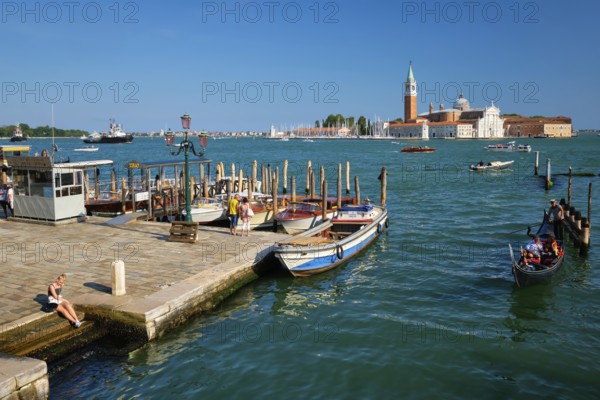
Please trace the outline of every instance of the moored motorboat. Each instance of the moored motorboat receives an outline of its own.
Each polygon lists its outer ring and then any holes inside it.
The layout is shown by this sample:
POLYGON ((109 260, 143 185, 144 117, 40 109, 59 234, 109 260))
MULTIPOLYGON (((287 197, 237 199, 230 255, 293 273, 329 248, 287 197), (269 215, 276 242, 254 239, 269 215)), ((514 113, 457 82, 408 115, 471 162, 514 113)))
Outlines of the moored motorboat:
POLYGON ((326 221, 309 230, 277 243, 274 249, 274 254, 280 261, 294 276, 299 277, 309 276, 329 270, 347 261, 354 256, 380 235, 388 227, 388 214, 386 208, 372 205, 348 205, 342 207, 334 218, 326 221))
MULTIPOLYGON (((512 262, 512 271, 516 284, 520 287, 527 286, 545 281, 554 276, 563 263, 565 255, 565 249, 562 241, 556 240, 558 247, 558 255, 542 255, 541 259, 535 260, 527 259, 524 255, 523 249, 518 260, 516 258, 512 247, 509 243, 509 250, 512 262)), ((552 225, 548 223, 548 215, 544 210, 544 219, 539 229, 536 234, 541 240, 543 244, 547 241, 550 236, 554 236, 552 225)))
MULTIPOLYGON (((297 234, 307 230, 321 223, 323 219, 322 214, 322 199, 314 198, 306 198, 299 202, 290 202, 283 211, 276 215, 275 218, 287 234, 297 234)), ((326 214, 328 219, 332 218, 337 208, 337 197, 328 197, 326 214)), ((355 199, 352 197, 342 197, 342 206, 355 204, 355 199)))
MULTIPOLYGON (((211 198, 197 198, 191 205, 191 214, 193 222, 208 223, 226 219, 226 207, 224 206, 222 201, 211 198)), ((186 215, 185 209, 182 214, 186 215)))
POLYGON ((84 152, 93 152, 98 151, 99 148, 98 147, 93 145, 88 145, 90 146, 83 146, 75 148, 73 151, 84 152))
POLYGON ((514 163, 514 159, 510 161, 493 161, 486 164, 482 162, 475 164, 470 165, 470 170, 475 171, 497 170, 501 170, 506 169, 514 163))
POLYGON ((402 149, 401 151, 403 152, 416 153, 414 152, 423 153, 429 153, 437 151, 435 150, 437 149, 426 146, 419 146, 415 147, 407 147, 402 149))

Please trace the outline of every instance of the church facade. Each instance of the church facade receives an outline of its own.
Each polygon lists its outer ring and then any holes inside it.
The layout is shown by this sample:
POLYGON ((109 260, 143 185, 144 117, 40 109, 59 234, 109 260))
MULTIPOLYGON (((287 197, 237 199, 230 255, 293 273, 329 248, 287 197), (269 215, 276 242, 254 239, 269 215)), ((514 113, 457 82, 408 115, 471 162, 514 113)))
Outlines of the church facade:
POLYGON ((404 123, 390 124, 389 129, 390 136, 406 139, 466 139, 489 138, 504 138, 504 121, 500 115, 500 110, 492 103, 491 107, 479 108, 471 108, 468 100, 461 94, 450 109, 446 109, 441 103, 438 110, 434 110, 434 106, 430 103, 429 112, 420 114, 417 113, 417 86, 411 63, 404 87, 404 123))

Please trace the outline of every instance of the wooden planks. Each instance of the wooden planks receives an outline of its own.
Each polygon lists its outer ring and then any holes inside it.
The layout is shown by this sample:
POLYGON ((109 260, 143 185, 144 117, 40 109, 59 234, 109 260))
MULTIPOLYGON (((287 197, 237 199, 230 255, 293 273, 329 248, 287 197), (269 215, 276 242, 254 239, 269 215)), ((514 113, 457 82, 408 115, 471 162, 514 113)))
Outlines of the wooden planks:
POLYGON ((301 246, 307 246, 323 244, 332 242, 331 238, 321 237, 294 237, 278 243, 278 244, 282 245, 301 246))
POLYGON ((193 243, 197 241, 198 234, 198 229, 199 223, 197 222, 177 221, 173 221, 171 226, 170 233, 169 241, 174 242, 178 242, 193 243))

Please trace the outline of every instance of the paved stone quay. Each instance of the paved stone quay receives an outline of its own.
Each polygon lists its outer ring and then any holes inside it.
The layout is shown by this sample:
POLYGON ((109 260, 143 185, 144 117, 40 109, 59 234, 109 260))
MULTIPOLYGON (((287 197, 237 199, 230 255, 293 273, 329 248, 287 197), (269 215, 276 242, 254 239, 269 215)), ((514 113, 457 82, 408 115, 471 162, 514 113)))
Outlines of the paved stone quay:
POLYGON ((136 222, 113 226, 105 224, 106 220, 92 217, 87 222, 60 226, 50 226, 2 220, 0 224, 0 270, 3 278, 0 308, 0 336, 10 331, 44 318, 48 314, 44 310, 48 286, 62 273, 66 273, 68 278, 62 295, 76 305, 76 309, 84 311, 87 318, 138 325, 138 329, 148 340, 152 340, 171 327, 178 325, 189 315, 208 309, 241 286, 257 277, 257 265, 270 254, 274 243, 289 236, 265 231, 252 231, 249 237, 231 236, 227 228, 201 226, 198 232, 198 241, 194 243, 168 242, 170 224, 153 222, 136 222), (125 265, 126 295, 114 297, 111 292, 111 263, 121 259, 125 265))

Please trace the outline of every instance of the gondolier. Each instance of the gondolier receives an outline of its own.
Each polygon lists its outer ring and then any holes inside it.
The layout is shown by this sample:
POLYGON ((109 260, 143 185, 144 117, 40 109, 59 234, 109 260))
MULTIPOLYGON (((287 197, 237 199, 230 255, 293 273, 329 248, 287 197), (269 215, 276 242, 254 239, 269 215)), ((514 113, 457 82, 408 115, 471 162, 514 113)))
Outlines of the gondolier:
POLYGON ((548 214, 548 222, 553 225, 553 230, 556 240, 563 240, 562 225, 562 221, 564 218, 564 211, 562 207, 558 204, 557 204, 555 199, 550 199, 551 207, 548 214))

